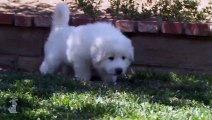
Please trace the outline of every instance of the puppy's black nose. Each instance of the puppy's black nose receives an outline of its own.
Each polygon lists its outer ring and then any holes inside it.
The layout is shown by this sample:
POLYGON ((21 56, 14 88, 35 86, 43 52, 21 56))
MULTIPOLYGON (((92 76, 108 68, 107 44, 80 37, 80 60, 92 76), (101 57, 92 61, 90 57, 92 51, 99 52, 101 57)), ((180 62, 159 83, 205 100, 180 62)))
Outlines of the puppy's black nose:
POLYGON ((122 74, 123 70, 120 68, 116 68, 115 71, 117 75, 118 75, 122 74))

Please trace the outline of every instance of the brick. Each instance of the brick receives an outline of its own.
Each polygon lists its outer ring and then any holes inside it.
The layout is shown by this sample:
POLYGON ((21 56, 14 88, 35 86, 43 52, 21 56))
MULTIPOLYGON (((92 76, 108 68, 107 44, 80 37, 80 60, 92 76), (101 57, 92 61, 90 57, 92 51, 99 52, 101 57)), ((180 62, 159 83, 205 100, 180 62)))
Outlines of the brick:
POLYGON ((210 36, 212 36, 212 23, 208 23, 210 32, 210 36))
POLYGON ((3 65, 14 67, 15 67, 16 63, 16 62, 18 59, 18 57, 14 55, 6 55, 0 54, 0 64, 3 65))
POLYGON ((187 35, 202 36, 207 36, 211 33, 210 32, 209 24, 194 23, 185 23, 184 26, 186 36, 187 35))
POLYGON ((15 26, 29 27, 33 26, 32 25, 32 17, 31 16, 21 15, 15 15, 15 26))
POLYGON ((10 26, 1 26, 0 29, 0 55, 1 53, 6 54, 18 55, 27 56, 33 56, 33 57, 42 55, 42 51, 44 41, 47 38, 49 31, 48 29, 43 29, 24 27, 23 28, 10 26))
POLYGON ((123 32, 135 32, 135 22, 134 21, 126 20, 118 20, 115 22, 115 26, 123 32))
POLYGON ((41 63, 43 58, 41 57, 19 57, 18 59, 17 66, 20 70, 21 69, 32 72, 40 70, 39 69, 39 67, 41 63))
POLYGON ((154 33, 158 33, 159 31, 159 23, 155 21, 143 21, 145 22, 140 21, 139 23, 138 21, 137 27, 139 28, 137 28, 139 32, 143 32, 154 33))
POLYGON ((38 71, 40 65, 43 59, 42 57, 27 57, 23 56, 25 57, 14 55, 1 55, 0 53, 0 66, 7 66, 14 70, 19 69, 27 71, 32 72, 38 71))
POLYGON ((173 34, 182 34, 183 32, 183 26, 181 22, 167 22, 166 21, 162 22, 162 24, 161 29, 162 33, 173 34))
POLYGON ((98 19, 94 21, 97 22, 104 22, 113 23, 111 24, 115 25, 116 20, 112 19, 98 19))
POLYGON ((72 25, 75 26, 84 25, 90 23, 94 22, 93 21, 91 18, 87 17, 72 17, 72 25))
POLYGON ((185 34, 188 35, 198 35, 199 31, 197 24, 193 23, 185 23, 184 26, 185 34))
POLYGON ((52 18, 49 16, 35 16, 34 19, 34 25, 37 27, 50 27, 51 25, 52 18))
POLYGON ((199 36, 208 36, 210 33, 210 28, 209 24, 207 24, 197 23, 197 24, 199 31, 199 36))
POLYGON ((11 25, 13 22, 14 15, 12 14, 0 14, 0 24, 4 24, 11 25))
POLYGON ((138 35, 131 38, 133 42, 135 54, 135 59, 136 57, 134 64, 137 65, 152 67, 159 67, 163 69, 166 68, 176 68, 183 69, 204 70, 210 72, 212 75, 212 57, 211 53, 212 49, 212 42, 209 37, 185 37, 187 36, 182 37, 178 37, 174 35, 173 36, 169 35, 164 35, 156 34, 151 36, 147 34, 142 34, 144 35, 138 35))

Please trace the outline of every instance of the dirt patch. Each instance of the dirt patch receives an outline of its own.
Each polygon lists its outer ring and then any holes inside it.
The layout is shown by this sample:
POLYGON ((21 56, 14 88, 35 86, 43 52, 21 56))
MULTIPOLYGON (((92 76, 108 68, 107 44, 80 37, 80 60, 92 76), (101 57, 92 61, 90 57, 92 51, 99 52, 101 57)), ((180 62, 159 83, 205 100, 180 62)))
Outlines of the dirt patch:
POLYGON ((27 2, 21 3, 23 2, 4 2, 0 3, 0 12, 3 13, 19 14, 30 15, 40 15, 40 14, 44 15, 48 15, 52 12, 54 4, 53 6, 53 4, 37 2, 36 0, 28 0, 32 2, 27 2))
MULTIPOLYGON (((32 15, 50 15, 54 9, 55 5, 64 0, 1 0, 0 3, 0 13, 8 13, 15 14, 32 15)), ((71 14, 74 15, 79 14, 83 14, 83 13, 77 6, 74 0, 65 0, 69 6, 71 10, 71 14)), ((105 9, 109 7, 109 2, 103 2, 101 7, 101 11, 105 11, 105 9)))

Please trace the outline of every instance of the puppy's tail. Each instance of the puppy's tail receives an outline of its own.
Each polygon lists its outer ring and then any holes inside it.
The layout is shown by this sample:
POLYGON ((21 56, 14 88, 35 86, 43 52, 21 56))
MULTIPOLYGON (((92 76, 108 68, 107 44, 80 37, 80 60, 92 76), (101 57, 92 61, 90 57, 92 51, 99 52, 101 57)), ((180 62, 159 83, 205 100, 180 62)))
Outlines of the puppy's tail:
POLYGON ((69 8, 66 3, 58 3, 56 6, 55 10, 53 14, 53 18, 52 25, 53 28, 58 27, 64 27, 68 26, 69 21, 69 17, 70 13, 69 8))

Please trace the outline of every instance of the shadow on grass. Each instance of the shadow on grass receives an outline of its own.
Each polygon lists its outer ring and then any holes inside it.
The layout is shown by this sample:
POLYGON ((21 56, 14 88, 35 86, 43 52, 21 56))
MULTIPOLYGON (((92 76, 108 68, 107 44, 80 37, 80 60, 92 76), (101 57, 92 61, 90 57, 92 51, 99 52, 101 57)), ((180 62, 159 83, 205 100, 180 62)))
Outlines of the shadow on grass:
MULTIPOLYGON (((60 92, 62 93, 69 92, 74 92, 83 93, 87 91, 99 93, 98 92, 101 88, 101 91, 106 91, 109 89, 122 91, 131 93, 135 94, 139 96, 145 94, 152 96, 152 102, 158 102, 164 104, 170 104, 170 98, 173 98, 185 100, 194 100, 199 102, 203 102, 204 104, 209 105, 212 98, 212 78, 205 76, 194 76, 190 75, 186 76, 178 76, 175 74, 171 74, 161 75, 150 72, 146 73, 139 73, 134 75, 130 78, 124 79, 125 80, 120 80, 119 85, 115 86, 104 87, 103 85, 94 82, 89 84, 85 84, 85 83, 73 80, 66 76, 58 76, 53 75, 45 76, 41 76, 38 74, 9 74, 1 75, 1 90, 6 90, 11 89, 12 91, 16 91, 21 88, 28 92, 32 88, 32 94, 42 98, 46 98, 50 97, 54 93, 60 92), (26 81, 21 82, 17 86, 17 80, 30 80, 27 82, 34 82, 30 84, 27 84, 26 81), (27 86, 29 87, 27 90, 27 86)), ((174 99, 172 104, 175 104, 174 99)), ((180 104, 175 103, 179 106, 180 104)))
POLYGON ((67 77, 68 76, 53 75, 41 76, 40 74, 20 73, 14 73, 16 74, 11 73, 9 74, 4 74, 0 75, 1 82, 0 83, 2 87, 0 89, 2 91, 6 91, 10 90, 16 92, 14 91, 21 92, 27 92, 27 91, 37 96, 42 98, 46 98, 50 97, 53 93, 62 92, 60 93, 69 92, 80 92, 89 91, 93 89, 94 89, 94 87, 90 87, 89 85, 79 81, 73 80, 67 77))
MULTIPOLYGON (((22 107, 17 109, 20 113, 19 117, 22 116, 27 116, 24 118, 30 118, 26 111, 33 112, 33 110, 38 110, 42 106, 39 104, 40 100, 48 100, 55 94, 60 93, 58 94, 74 93, 79 94, 83 93, 94 94, 97 96, 108 96, 108 91, 112 91, 112 93, 119 92, 123 92, 135 95, 140 100, 139 103, 148 102, 152 103, 156 103, 165 105, 178 107, 189 106, 194 106, 200 104, 208 105, 211 106, 212 92, 211 78, 207 76, 178 76, 175 74, 164 75, 160 75, 152 73, 147 73, 145 72, 132 75, 126 79, 121 79, 117 86, 103 86, 102 83, 99 84, 95 82, 88 84, 70 79, 69 77, 56 75, 42 76, 38 74, 34 73, 33 74, 29 73, 6 73, 0 75, 0 91, 5 93, 3 99, 0 100, 0 105, 5 107, 3 112, 0 112, 5 118, 13 118, 11 114, 5 114, 5 108, 8 108, 10 104, 8 101, 14 98, 19 99, 18 104, 22 107), (144 100, 144 96, 146 97, 144 100)), ((48 119, 53 119, 51 115, 58 114, 58 117, 62 117, 66 116, 67 119, 72 118, 84 118, 88 119, 97 118, 102 118, 106 114, 112 114, 109 116, 112 116, 116 107, 111 103, 106 105, 90 104, 86 103, 83 107, 79 109, 75 108, 70 111, 70 107, 67 113, 67 107, 57 105, 44 107, 50 113, 42 112, 40 114, 41 118, 48 119)))
POLYGON ((131 78, 127 79, 128 83, 125 88, 129 87, 128 88, 127 90, 121 88, 122 91, 126 91, 135 94, 139 96, 143 94, 145 94, 151 96, 151 102, 154 102, 167 105, 177 106, 181 106, 188 105, 192 101, 196 101, 202 103, 206 105, 211 105, 212 94, 212 77, 204 75, 178 75, 173 73, 165 74, 157 74, 153 72, 145 72, 143 73, 137 73, 133 76, 131 78))

